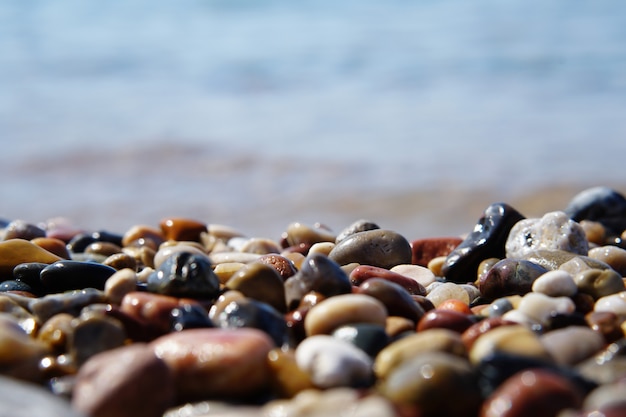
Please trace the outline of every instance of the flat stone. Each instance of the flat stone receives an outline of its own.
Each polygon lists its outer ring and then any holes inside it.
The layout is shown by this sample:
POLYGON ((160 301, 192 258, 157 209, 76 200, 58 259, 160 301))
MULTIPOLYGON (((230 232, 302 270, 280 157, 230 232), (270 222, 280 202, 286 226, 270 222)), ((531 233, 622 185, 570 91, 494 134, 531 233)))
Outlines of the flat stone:
POLYGON ((390 230, 376 229, 352 234, 337 244, 329 254, 329 258, 341 265, 345 265, 351 263, 376 266, 387 269, 399 264, 411 264, 412 254, 410 244, 403 236, 390 230))
POLYGON ((306 315, 304 324, 306 333, 309 336, 320 334, 330 334, 337 328, 346 324, 365 323, 379 324, 384 326, 387 316, 387 311, 383 304, 378 300, 368 295, 356 294, 346 294, 344 295, 339 295, 328 298, 312 307, 306 315))
POLYGON ((40 278, 43 285, 49 292, 53 293, 90 288, 94 288, 100 290, 104 290, 106 282, 116 271, 116 270, 108 266, 92 262, 83 262, 71 260, 62 260, 54 263, 45 268, 41 271, 40 278))

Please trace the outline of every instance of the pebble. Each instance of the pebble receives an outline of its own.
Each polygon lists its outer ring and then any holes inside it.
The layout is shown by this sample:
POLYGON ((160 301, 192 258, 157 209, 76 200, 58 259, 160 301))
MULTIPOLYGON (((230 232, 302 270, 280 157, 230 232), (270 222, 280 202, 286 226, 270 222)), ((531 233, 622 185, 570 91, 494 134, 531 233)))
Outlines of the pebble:
POLYGON ((449 237, 447 238, 425 238, 411 241, 412 257, 412 264, 427 267, 432 260, 439 257, 446 257, 458 246, 462 243, 463 239, 456 237, 449 237))
POLYGON ((104 290, 106 281, 117 271, 109 266, 93 262, 84 262, 69 260, 60 260, 48 266, 41 271, 40 276, 41 281, 45 289, 50 293, 55 293, 88 288, 94 288, 100 290, 104 290))
POLYGON ((2 370, 2 375, 11 377, 22 380, 33 382, 40 382, 39 363, 48 352, 47 346, 39 340, 30 337, 11 316, 0 315, 0 370, 2 370))
POLYGON ((63 259, 70 259, 71 255, 67 248, 66 244, 62 240, 54 238, 48 237, 39 237, 31 240, 31 244, 32 243, 58 256, 63 259))
POLYGON ((294 222, 289 224, 285 233, 285 238, 289 246, 297 246, 303 244, 310 246, 316 243, 323 242, 335 242, 336 236, 318 224, 313 226, 311 226, 298 222, 294 222))
POLYGON ((442 272, 447 279, 453 282, 465 283, 474 281, 479 264, 486 258, 503 258, 505 254, 505 243, 511 229, 519 221, 525 217, 512 207, 503 203, 496 203, 489 206, 478 221, 471 233, 449 254, 442 268, 442 272))
POLYGON ((620 193, 613 189, 604 186, 600 186, 587 189, 574 196, 565 209, 566 214, 575 221, 588 220, 598 222, 614 232, 614 233, 619 234, 626 229, 626 198, 620 193))
POLYGON ((105 283, 104 290, 105 295, 110 303, 117 305, 120 305, 125 295, 137 290, 137 276, 134 270, 126 268, 116 272, 107 279, 105 283))
POLYGON ((317 387, 323 389, 342 387, 369 387, 373 382, 372 359, 363 351, 348 341, 327 335, 315 335, 307 338, 299 344, 295 351, 295 357, 298 367, 308 373, 313 384, 317 387))
POLYGON ((87 415, 95 417, 148 417, 161 416, 167 409, 176 403, 174 379, 171 371, 164 361, 156 356, 153 349, 142 343, 136 343, 95 355, 82 366, 77 374, 72 397, 72 406, 87 415))
POLYGON ((63 260, 60 257, 36 245, 29 241, 21 239, 11 239, 0 242, 0 280, 11 279, 13 270, 18 265, 24 263, 40 263, 51 264, 63 260))
POLYGON ((537 250, 527 254, 522 259, 535 263, 549 270, 554 270, 563 269, 573 275, 580 271, 593 268, 598 269, 609 269, 610 265, 587 256, 578 255, 562 250, 537 250))
POLYGON ((171 328, 171 313, 173 309, 178 307, 184 303, 181 299, 174 297, 144 292, 138 292, 134 291, 127 294, 123 297, 119 307, 121 312, 128 315, 136 320, 140 323, 149 323, 160 331, 160 333, 167 333, 171 328))
POLYGON ((459 417, 476 415, 481 405, 481 398, 476 377, 469 362, 465 359, 458 356, 442 352, 429 352, 416 356, 404 362, 402 366, 396 368, 380 383, 379 392, 393 402, 401 406, 414 409, 417 415, 426 417, 437 416, 459 417))
POLYGON ((3 240, 17 239, 21 239, 30 241, 36 238, 41 238, 46 236, 46 231, 38 226, 28 222, 21 220, 14 220, 7 224, 4 228, 4 236, 3 240))
POLYGON ((212 299, 218 295, 220 288, 220 283, 218 277, 213 273, 212 265, 207 256, 186 252, 178 252, 170 256, 161 264, 159 268, 149 275, 147 285, 148 291, 160 294, 180 297, 212 299))
POLYGON ((271 339, 262 331, 249 328, 234 329, 193 329, 167 334, 153 341, 150 345, 157 357, 164 361, 173 373, 178 401, 191 401, 212 398, 243 400, 261 395, 269 388, 267 382, 271 375, 266 356, 275 346, 271 339))
POLYGON ((480 417, 524 417, 528 416, 541 417, 554 417, 561 411, 571 408, 576 410, 582 405, 583 395, 570 381, 550 371, 538 369, 528 369, 520 372, 510 377, 494 392, 487 398, 481 408, 480 417))
POLYGON ((386 280, 378 278, 371 278, 364 282, 358 289, 358 293, 370 296, 380 301, 386 308, 388 315, 404 317, 417 323, 425 313, 423 308, 417 303, 413 299, 409 293, 402 286, 386 280))
POLYGON ((438 309, 436 308, 427 312, 420 320, 417 325, 417 331, 419 332, 433 328, 443 328, 455 331, 459 333, 463 332, 475 323, 469 315, 454 310, 438 309))
POLYGON ((123 345, 126 339, 125 329, 119 320, 100 314, 90 314, 85 317, 78 317, 72 324, 73 330, 68 341, 68 350, 75 362, 78 366, 82 365, 85 361, 94 355, 123 345))
POLYGON ((320 334, 329 334, 339 327, 347 324, 364 323, 378 324, 384 326, 388 315, 384 304, 378 300, 370 296, 361 294, 346 294, 327 298, 310 309, 306 315, 304 323, 306 335, 309 336, 320 334))
POLYGON ((412 253, 410 244, 405 237, 393 231, 381 229, 360 232, 350 235, 337 244, 329 254, 329 258, 341 265, 345 265, 351 263, 376 266, 387 269, 400 264, 411 264, 412 253))
POLYGON ((356 286, 360 286, 368 280, 373 278, 385 280, 403 287, 408 293, 416 295, 426 295, 426 288, 416 280, 399 273, 386 269, 368 265, 358 265, 350 272, 349 277, 352 284, 356 286))
POLYGON ((622 320, 626 320, 626 290, 618 293, 609 295, 601 298, 596 301, 594 308, 594 312, 611 312, 619 316, 622 320))
POLYGON ((170 218, 162 219, 159 225, 165 239, 167 240, 200 242, 202 234, 208 232, 207 224, 193 219, 176 217, 172 217, 170 218))
POLYGON ((286 280, 284 286, 287 309, 292 310, 296 307, 307 293, 314 291, 319 293, 327 297, 343 294, 348 294, 352 292, 352 286, 348 276, 335 261, 324 255, 317 253, 306 258, 296 274, 286 280))
MULTIPOLYGON (((547 325, 551 317, 553 317, 558 314, 572 314, 575 310, 575 303, 568 297, 551 297, 541 293, 530 292, 522 297, 515 311, 519 312, 534 321, 543 325, 547 325)), ((506 313, 503 318, 507 318, 506 313)))
POLYGON ((506 256, 510 258, 522 258, 529 253, 539 250, 561 250, 580 255, 587 255, 589 247, 585 232, 578 223, 570 219, 568 215, 562 211, 547 212, 542 218, 525 219, 520 221, 511 229, 505 245, 506 256))
POLYGON ((591 258, 605 263, 622 276, 626 276, 626 249, 611 245, 603 246, 590 249, 588 256, 591 258))
POLYGON ((505 258, 494 265, 487 274, 480 278, 477 282, 477 286, 481 293, 482 297, 488 300, 492 300, 511 295, 524 295, 532 290, 532 286, 535 280, 548 271, 538 264, 525 260, 505 258))
POLYGON ((439 285, 435 288, 426 296, 433 304, 436 308, 446 300, 451 299, 459 300, 467 304, 469 304, 470 301, 468 292, 460 286, 454 283, 446 282, 439 285))
POLYGON ((282 278, 274 268, 268 265, 258 262, 254 262, 244 266, 234 273, 225 284, 226 289, 239 291, 246 296, 270 305, 279 312, 286 312, 285 292, 282 278))
POLYGON ((153 259, 153 267, 157 269, 162 265, 165 260, 176 253, 185 252, 200 255, 207 255, 204 251, 196 246, 189 244, 182 243, 178 244, 162 245, 161 246, 158 251, 155 252, 153 259))
POLYGON ((347 237, 359 232, 361 232, 379 229, 381 228, 374 222, 364 219, 360 219, 351 224, 339 232, 335 240, 336 245, 347 237))
POLYGON ((359 323, 339 327, 333 331, 332 336, 338 339, 346 341, 351 343, 367 354, 373 359, 380 351, 390 343, 391 339, 386 330, 386 326, 366 323, 359 323))
POLYGON ((616 271, 609 269, 605 270, 589 269, 578 273, 574 276, 574 280, 580 292, 588 294, 596 300, 600 298, 624 291, 626 290, 626 287, 622 278, 616 271))
POLYGON ((551 360, 552 358, 538 336, 533 331, 522 325, 517 324, 515 325, 499 326, 484 333, 476 339, 469 353, 469 357, 472 363, 476 364, 485 358, 496 353, 504 353, 541 359, 551 360))
POLYGON ((578 287, 575 282, 573 277, 568 272, 561 270, 556 270, 554 271, 549 271, 539 276, 532 284, 532 291, 544 294, 553 297, 559 297, 561 296, 568 297, 572 296, 578 292, 578 287))
POLYGON ((541 341, 557 364, 572 366, 590 357, 600 351, 605 345, 604 337, 597 332, 587 327, 579 326, 571 326, 564 328, 551 331, 539 337, 541 341))
POLYGON ((412 279, 424 287, 429 285, 436 280, 436 275, 427 267, 423 267, 418 265, 400 264, 391 268, 390 271, 407 277, 412 279))
POLYGON ((207 312, 203 307, 198 304, 184 304, 172 309, 170 313, 172 331, 181 331, 194 328, 207 328, 214 327, 214 324, 209 317, 207 312))
POLYGON ((256 263, 257 262, 271 266, 278 272, 283 281, 285 281, 292 276, 296 274, 297 270, 293 262, 287 258, 281 255, 277 254, 265 254, 257 259, 256 263))

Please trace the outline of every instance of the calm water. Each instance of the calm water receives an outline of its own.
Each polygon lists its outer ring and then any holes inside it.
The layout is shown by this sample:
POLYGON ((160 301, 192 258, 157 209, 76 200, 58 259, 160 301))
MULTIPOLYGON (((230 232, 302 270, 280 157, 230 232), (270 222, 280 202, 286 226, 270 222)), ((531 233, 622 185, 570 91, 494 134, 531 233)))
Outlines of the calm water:
MULTIPOLYGON (((124 227, 143 218, 150 223, 164 214, 179 213, 214 220, 283 225, 315 206, 312 202, 353 193, 379 194, 386 191, 420 190, 432 187, 486 188, 508 193, 545 184, 623 182, 626 172, 626 3, 620 0, 591 2, 570 0, 544 2, 480 0, 392 1, 125 1, 87 2, 77 1, 4 1, 0 5, 0 158, 6 178, 0 186, 2 201, 0 216, 38 220, 66 213, 82 222, 124 227)), ((356 206, 338 216, 323 213, 339 223, 361 214, 356 206)))

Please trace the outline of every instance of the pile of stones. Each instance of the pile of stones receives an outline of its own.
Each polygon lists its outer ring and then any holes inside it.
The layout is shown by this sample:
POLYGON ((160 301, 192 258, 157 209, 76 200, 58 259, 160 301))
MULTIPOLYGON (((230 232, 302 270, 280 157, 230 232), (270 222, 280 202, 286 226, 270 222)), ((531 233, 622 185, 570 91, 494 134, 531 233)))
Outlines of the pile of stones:
POLYGON ((362 219, 335 233, 324 225, 289 224, 279 240, 248 237, 233 228, 177 217, 163 219, 158 226, 138 225, 121 234, 80 230, 62 218, 34 224, 18 220, 2 222, 0 236, 0 415, 121 417, 296 416, 348 415, 357 417, 500 416, 626 416, 626 198, 614 189, 596 186, 574 196, 567 208, 530 219, 505 203, 492 203, 465 237, 432 237, 415 240, 362 219))

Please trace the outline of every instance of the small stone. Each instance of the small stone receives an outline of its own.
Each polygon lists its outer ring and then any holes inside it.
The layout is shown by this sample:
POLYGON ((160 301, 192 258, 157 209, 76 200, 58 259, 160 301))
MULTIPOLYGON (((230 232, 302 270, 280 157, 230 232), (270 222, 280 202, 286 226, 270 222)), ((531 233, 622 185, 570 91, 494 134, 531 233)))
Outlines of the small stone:
POLYGON ((523 314, 532 320, 543 325, 547 325, 551 317, 553 317, 558 314, 572 314, 575 310, 575 303, 568 297, 551 297, 544 294, 531 292, 523 296, 520 301, 516 311, 523 314))
POLYGON ((40 382, 41 376, 39 369, 39 363, 44 356, 48 353, 48 349, 46 345, 40 341, 30 337, 11 316, 4 316, 0 315, 0 368, 4 376, 8 376, 23 380, 34 382, 40 382))
POLYGON ((309 292, 314 291, 319 293, 327 297, 343 294, 348 294, 352 292, 352 286, 347 275, 335 261, 321 254, 313 254, 306 258, 299 271, 284 282, 286 302, 288 310, 292 310, 297 307, 303 297, 309 292))
POLYGON ((421 332, 428 329, 439 328, 447 329, 461 333, 474 324, 474 321, 466 314, 457 311, 440 309, 429 310, 420 320, 417 325, 417 331, 421 332))
POLYGON ((603 337, 606 343, 612 343, 624 337, 624 333, 620 327, 621 321, 617 315, 611 312, 590 312, 585 317, 586 322, 589 327, 603 337))
POLYGON ((285 281, 292 276, 296 274, 297 270, 293 262, 287 258, 281 255, 277 254, 267 254, 258 258, 257 262, 265 264, 271 266, 278 272, 281 277, 283 281, 285 281))
POLYGON ((561 250, 580 255, 587 255, 589 248, 585 233, 581 226, 570 218, 565 212, 559 211, 547 213, 541 218, 525 219, 518 222, 511 230, 506 243, 506 256, 510 258, 522 258, 529 253, 539 250, 561 250))
POLYGON ((165 362, 155 356, 154 351, 145 344, 137 343, 92 356, 80 369, 77 375, 72 398, 72 407, 92 417, 147 417, 160 416, 175 403, 175 390, 173 376, 165 362))
POLYGON ((40 276, 43 286, 50 292, 55 292, 55 293, 73 290, 78 290, 88 288, 94 288, 100 290, 104 290, 106 281, 117 271, 113 268, 100 264, 92 262, 84 262, 69 260, 61 260, 50 265, 42 270, 40 276))
POLYGON ((462 243, 463 239, 456 237, 449 237, 447 238, 425 238, 411 241, 412 255, 412 264, 427 267, 431 260, 438 257, 446 257, 458 246, 462 243))
POLYGON ((202 233, 207 233, 208 229, 206 224, 196 220, 185 218, 172 217, 161 220, 160 227, 166 240, 185 241, 191 241, 200 242, 200 237, 202 233))
POLYGON ((585 190, 576 195, 570 202, 565 210, 568 216, 575 221, 588 220, 599 222, 612 231, 618 234, 626 229, 626 199, 623 195, 608 187, 594 187, 585 190))
POLYGON ((274 241, 270 239, 264 238, 250 238, 241 246, 240 251, 247 253, 253 253, 261 255, 274 254, 279 254, 281 250, 280 246, 274 241))
POLYGON ((438 329, 429 329, 424 331, 409 335, 391 343, 379 352, 375 359, 374 366, 374 370, 378 378, 385 379, 396 369, 402 366, 413 358, 417 357, 429 352, 444 352, 456 356, 467 358, 467 351, 458 332, 456 332, 446 329, 440 328, 438 329))
POLYGON ((360 232, 381 229, 376 223, 363 219, 362 219, 353 223, 341 231, 337 236, 335 242, 337 244, 346 238, 356 233, 360 232))
POLYGON ((70 291, 64 293, 50 294, 40 298, 29 300, 28 305, 28 309, 40 322, 44 322, 51 317, 60 313, 67 313, 76 316, 82 308, 91 304, 105 302, 106 298, 103 291, 97 290, 93 288, 85 288, 87 289, 70 291))
POLYGON ((417 323, 425 313, 423 308, 411 298, 411 295, 401 286, 381 278, 371 278, 364 282, 359 288, 359 293, 371 296, 383 303, 389 315, 405 317, 417 323))
POLYGON ((31 240, 31 244, 32 243, 58 256, 63 259, 70 259, 71 256, 65 244, 62 240, 48 237, 39 237, 31 240))
POLYGON ((504 353, 534 358, 550 360, 551 356, 540 340, 538 336, 525 326, 517 324, 508 326, 499 326, 483 334, 476 339, 469 353, 469 357, 472 363, 476 364, 488 356, 497 353, 504 353))
POLYGON ((273 391, 283 398, 291 398, 303 391, 314 388, 313 384, 308 373, 298 367, 295 357, 295 351, 291 349, 286 349, 274 348, 268 354, 268 363, 272 373, 272 379, 273 391))
POLYGON ((149 323, 153 326, 159 329, 161 333, 169 332, 171 328, 171 311, 181 305, 181 299, 174 297, 144 292, 130 292, 123 297, 119 307, 121 311, 141 323, 149 323))
POLYGON ((101 352, 122 346, 125 342, 126 336, 123 326, 118 320, 102 315, 96 314, 92 314, 85 317, 79 317, 72 325, 73 329, 68 342, 69 351, 74 359, 76 364, 80 366, 88 359, 94 355, 101 352))
POLYGON ((572 366, 590 357, 600 351, 605 346, 604 338, 599 334, 588 327, 576 326, 571 326, 564 328, 551 331, 541 336, 541 341, 551 355, 558 364, 572 366))
POLYGON ((512 325, 516 323, 514 323, 506 320, 501 317, 490 317, 473 324, 464 331, 461 336, 461 339, 467 350, 470 351, 473 346, 475 341, 482 335, 500 326, 512 325))
POLYGON ((181 331, 196 328, 210 328, 215 326, 209 318, 208 313, 203 307, 198 304, 191 303, 189 304, 183 304, 172 309, 170 313, 171 321, 171 327, 172 331, 181 331))
POLYGON ((213 272, 211 263, 207 256, 186 252, 175 253, 164 261, 159 268, 149 275, 148 280, 148 290, 155 293, 179 297, 184 297, 200 299, 210 299, 216 297, 220 290, 220 283, 218 278, 213 272))
POLYGON ((425 295, 426 293, 424 286, 414 279, 408 277, 392 271, 383 268, 367 265, 358 265, 349 273, 350 280, 353 285, 360 286, 370 279, 382 279, 398 285, 404 288, 409 294, 420 295, 425 295))
POLYGON ((335 242, 336 238, 334 234, 319 225, 310 226, 299 222, 295 222, 288 225, 286 232, 286 239, 289 246, 296 246, 302 244, 310 246, 316 243, 323 242, 335 242))
POLYGON ((582 405, 583 395, 570 381, 550 371, 538 369, 532 369, 519 372, 508 379, 485 400, 481 410, 480 417, 489 417, 493 416, 506 417, 524 417, 528 416, 541 417, 555 417, 560 411, 568 409, 577 409, 582 405))
POLYGON ((173 244, 163 244, 159 249, 154 255, 153 264, 154 268, 157 269, 161 266, 164 261, 176 253, 185 252, 202 256, 206 256, 206 253, 201 249, 196 246, 186 243, 175 243, 173 244))
POLYGON ((578 292, 578 288, 572 276, 568 272, 560 270, 556 270, 554 271, 548 271, 537 278, 532 285, 532 291, 535 292, 542 293, 548 296, 555 297, 563 296, 568 297, 572 296, 578 292))
POLYGON ((626 249, 611 245, 594 248, 590 250, 588 256, 593 259, 606 263, 613 269, 622 276, 626 276, 626 249))
POLYGON ((88 245, 85 249, 84 253, 102 255, 106 257, 122 252, 122 248, 114 243, 108 242, 97 241, 88 245))
MULTIPOLYGON (((626 385, 622 383, 613 383, 600 386, 588 394, 585 398, 582 408, 584 410, 598 410, 602 408, 614 407, 619 405, 623 407, 626 405, 626 385)), ((612 415, 603 414, 608 417, 611 417, 612 415)), ((622 408, 623 412, 626 409, 622 408)))
POLYGON ((30 241, 36 238, 46 237, 46 231, 36 225, 26 222, 22 220, 14 220, 9 223, 4 229, 4 240, 17 239, 21 239, 30 241))
POLYGON ((458 285, 454 283, 450 282, 445 282, 435 288, 426 296, 433 304, 436 308, 445 301, 451 299, 459 300, 467 304, 470 302, 468 292, 458 285))
POLYGON ((41 263, 50 264, 62 260, 60 257, 26 240, 20 239, 12 239, 0 242, 0 280, 10 279, 14 268, 18 265, 24 263, 41 263))
POLYGON ((141 245, 153 245, 153 249, 156 248, 166 240, 161 230, 150 226, 142 225, 135 225, 128 230, 122 237, 122 245, 120 246, 127 247, 138 243, 141 245))
POLYGON ((376 266, 387 269, 400 264, 410 264, 412 256, 411 248, 409 243, 404 237, 397 233, 389 230, 377 229, 356 233, 346 238, 336 245, 328 256, 340 265, 355 263, 376 266))
POLYGON ((448 256, 441 271, 449 281, 461 283, 474 282, 479 264, 486 258, 505 258, 505 243, 512 227, 519 221, 525 219, 523 215, 509 205, 501 203, 497 203, 489 206, 478 221, 473 230, 448 256))
POLYGON ((470 365, 466 359, 443 352, 429 352, 417 356, 403 363, 402 367, 398 367, 379 385, 379 392, 394 403, 402 407, 414 407, 422 417, 441 416, 456 417, 476 415, 480 407, 481 399, 476 377, 470 365))
POLYGON ((74 330, 73 321, 74 317, 72 315, 65 313, 61 313, 50 317, 41 327, 37 335, 37 339, 47 344, 55 352, 63 353, 67 351, 69 340, 74 330))
POLYGON ((485 276, 484 276, 477 282, 477 286, 481 293, 482 297, 488 300, 492 300, 506 296, 513 295, 523 295, 531 291, 534 281, 539 277, 548 271, 539 265, 526 260, 522 260, 505 258, 494 265, 485 276))
POLYGON ((124 269, 130 269, 134 271, 138 271, 138 263, 134 257, 126 253, 122 252, 123 253, 118 253, 108 256, 101 264, 114 268, 118 271, 124 269))
POLYGON ((137 290, 137 276, 134 270, 130 269, 123 269, 114 273, 105 283, 104 291, 107 298, 112 304, 120 305, 125 295, 129 293, 137 290))
POLYGON ((366 295, 358 294, 345 294, 328 298, 312 307, 308 312, 304 322, 306 334, 309 336, 320 334, 330 334, 337 328, 346 324, 365 323, 370 323, 384 326, 387 316, 387 311, 383 304, 375 298, 366 295))
POLYGON ((535 263, 549 270, 555 270, 562 269, 574 275, 582 269, 589 269, 593 268, 598 269, 609 269, 610 267, 605 263, 589 257, 577 255, 563 250, 537 250, 526 255, 522 259, 535 263), (580 264, 576 269, 571 269, 566 266, 573 262, 580 264))
POLYGON ((589 269, 579 273, 574 276, 574 280, 580 292, 591 295, 596 300, 606 296, 618 293, 626 290, 626 287, 622 278, 617 272, 611 269, 603 270, 593 269, 589 269))
POLYGON ((429 285, 436 280, 436 276, 429 268, 416 265, 403 264, 399 264, 391 268, 390 271, 404 276, 412 279, 424 287, 429 285))
POLYGON ((233 274, 224 286, 228 289, 238 291, 246 296, 270 305, 279 312, 286 312, 285 293, 283 280, 277 271, 271 266, 258 262, 254 262, 246 265, 233 274))
POLYGON ((234 252, 214 252, 209 255, 210 260, 213 265, 217 265, 223 263, 249 263, 257 261, 262 255, 252 253, 234 252))
POLYGON ((34 416, 57 417, 86 417, 86 415, 77 411, 71 407, 68 401, 35 384, 27 383, 8 377, 0 376, 0 415, 16 417, 34 416))
POLYGON ((270 380, 271 374, 267 359, 268 353, 275 347, 271 339, 262 331, 248 327, 235 330, 225 329, 193 329, 167 334, 153 341, 150 346, 158 357, 165 361, 173 372, 178 401, 194 401, 204 399, 228 399, 241 400, 258 396, 264 393, 270 388, 266 382, 270 380))
POLYGON ((618 293, 609 295, 601 298, 596 301, 594 308, 594 312, 611 312, 619 316, 622 320, 626 320, 626 290, 618 293))
POLYGON ((390 338, 387 334, 384 326, 366 323, 361 323, 342 326, 333 331, 332 336, 338 339, 346 341, 351 343, 374 359, 380 351, 389 344, 390 338))
POLYGON ((367 354, 349 342, 327 335, 316 335, 307 338, 298 345, 295 352, 295 358, 299 368, 308 373, 314 385, 320 388, 325 389, 344 386, 349 387, 368 387, 373 383, 372 360, 367 354))

